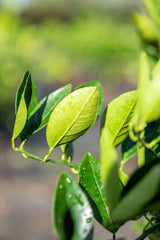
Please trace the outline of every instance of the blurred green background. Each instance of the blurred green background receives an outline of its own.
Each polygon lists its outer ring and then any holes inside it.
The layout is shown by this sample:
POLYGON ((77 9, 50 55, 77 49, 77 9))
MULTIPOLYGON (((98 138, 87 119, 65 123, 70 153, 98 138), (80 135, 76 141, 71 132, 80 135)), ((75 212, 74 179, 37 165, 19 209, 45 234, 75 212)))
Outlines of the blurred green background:
MULTIPOLYGON (((11 137, 14 120, 14 100, 17 88, 25 70, 29 70, 36 85, 40 99, 55 89, 68 83, 72 83, 74 87, 87 81, 95 79, 100 80, 104 88, 105 98, 105 102, 104 106, 115 97, 127 90, 135 89, 137 81, 140 49, 141 49, 139 37, 132 16, 132 12, 142 9, 142 1, 136 0, 57 0, 50 1, 45 0, 1 0, 0 3, 0 161, 0 240, 14 240, 21 239, 26 240, 30 239, 35 240, 54 239, 53 230, 50 219, 52 198, 55 186, 56 180, 60 172, 69 170, 64 167, 57 165, 40 164, 31 160, 26 160, 19 154, 12 151, 11 144, 11 137)), ((78 162, 83 158, 85 152, 90 152, 97 157, 99 157, 99 120, 89 132, 74 143, 75 160, 78 162)), ((43 156, 48 150, 45 140, 44 131, 34 135, 28 147, 30 151, 38 155, 43 156)), ((126 236, 126 240, 134 239, 137 235, 131 228, 129 224, 122 226, 117 237, 121 237, 126 236)), ((98 239, 100 240, 112 238, 111 234, 97 224, 94 235, 94 240, 98 239)), ((130 172, 131 166, 128 166, 130 172)))
POLYGON ((138 65, 137 65, 140 49, 139 42, 133 22, 132 17, 132 12, 140 6, 140 1, 106 1, 90 1, 92 0, 84 1, 67 0, 41 1, 5 0, 0 2, 0 94, 1 98, 0 103, 0 129, 11 131, 13 126, 14 112, 13 114, 14 104, 14 99, 16 90, 25 70, 29 70, 32 74, 33 79, 39 87, 45 86, 51 89, 55 86, 61 86, 71 81, 75 87, 78 82, 82 83, 89 80, 95 79, 99 80, 103 83, 109 82, 113 84, 117 84, 123 80, 136 82, 138 65))

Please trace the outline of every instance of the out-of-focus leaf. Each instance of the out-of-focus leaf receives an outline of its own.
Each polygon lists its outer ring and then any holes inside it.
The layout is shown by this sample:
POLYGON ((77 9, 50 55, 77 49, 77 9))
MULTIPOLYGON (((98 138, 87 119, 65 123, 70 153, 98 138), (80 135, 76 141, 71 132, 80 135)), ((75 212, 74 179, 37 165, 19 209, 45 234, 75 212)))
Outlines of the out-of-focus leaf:
POLYGON ((98 112, 98 116, 100 115, 104 99, 103 87, 102 86, 100 82, 96 80, 93 80, 77 87, 76 89, 78 89, 86 87, 92 87, 90 86, 95 87, 93 86, 97 87, 97 88, 99 92, 99 101, 98 112))
POLYGON ((112 229, 107 228, 107 227, 110 223, 111 225, 110 212, 107 205, 105 194, 104 185, 102 181, 101 174, 101 164, 100 160, 99 160, 91 154, 87 153, 84 157, 80 165, 79 176, 79 183, 80 185, 86 193, 90 201, 96 219, 106 228, 110 231, 114 230, 112 229))
POLYGON ((144 41, 151 44, 156 44, 154 43, 158 41, 158 36, 157 32, 156 27, 150 18, 145 14, 134 13, 134 18, 136 25, 137 26, 141 36, 144 41))
POLYGON ((131 91, 123 94, 111 101, 104 112, 102 118, 101 128, 101 132, 105 131, 109 133, 111 137, 112 144, 114 147, 119 145, 120 143, 124 141, 128 134, 128 126, 129 122, 132 117, 134 110, 137 98, 137 91, 131 91))
POLYGON ((115 150, 112 145, 111 142, 112 139, 111 139, 109 135, 106 131, 102 131, 101 133, 101 137, 100 141, 101 145, 101 149, 102 169, 102 178, 105 190, 106 200, 109 211, 111 213, 114 209, 118 203, 120 195, 120 184, 118 170, 119 166, 118 165, 118 157, 115 150))
POLYGON ((137 171, 130 180, 124 189, 121 200, 111 215, 113 221, 117 223, 122 224, 126 221, 132 219, 136 217, 141 213, 142 215, 146 213, 144 209, 147 207, 157 194, 159 192, 160 186, 160 163, 156 163, 158 164, 154 164, 150 169, 148 164, 148 166, 146 166, 146 165, 142 168, 138 170, 137 171))
POLYGON ((69 84, 53 92, 46 97, 41 100, 33 110, 30 114, 28 119, 27 120, 25 127, 21 135, 21 139, 22 141, 29 138, 31 135, 37 132, 44 127, 45 127, 48 122, 50 116, 53 110, 61 100, 69 94, 71 90, 71 85, 69 84))
POLYGON ((79 137, 83 134, 89 130, 96 120, 98 111, 98 107, 99 93, 96 87, 87 87, 80 89, 76 90, 70 94, 59 103, 56 107, 51 114, 47 127, 46 136, 49 147, 52 149, 56 146, 61 144, 68 143, 79 137))
POLYGON ((74 240, 89 240, 92 238, 93 226, 93 213, 88 200, 86 196, 82 190, 73 179, 70 175, 66 173, 62 173, 59 178, 57 185, 54 199, 53 210, 53 223, 56 231, 57 239, 63 240, 67 240, 71 239, 74 240))
POLYGON ((152 240, 158 240, 160 239, 159 236, 160 238, 160 233, 158 233, 160 227, 160 223, 156 224, 151 227, 143 232, 143 234, 134 240, 142 240, 146 239, 147 236, 149 236, 149 239, 152 240))
POLYGON ((143 116, 144 116, 146 109, 145 107, 144 109, 144 93, 148 87, 150 83, 151 72, 147 56, 145 52, 143 52, 141 53, 140 62, 139 73, 138 90, 138 98, 134 113, 133 115, 132 122, 136 125, 141 127, 142 124, 142 126, 145 124, 143 116))
POLYGON ((128 184, 129 179, 128 175, 126 173, 120 169, 119 172, 119 177, 121 182, 123 186, 126 186, 127 182, 128 184))
POLYGON ((158 27, 160 23, 160 4, 159 0, 143 0, 148 11, 150 15, 153 20, 157 25, 158 27))

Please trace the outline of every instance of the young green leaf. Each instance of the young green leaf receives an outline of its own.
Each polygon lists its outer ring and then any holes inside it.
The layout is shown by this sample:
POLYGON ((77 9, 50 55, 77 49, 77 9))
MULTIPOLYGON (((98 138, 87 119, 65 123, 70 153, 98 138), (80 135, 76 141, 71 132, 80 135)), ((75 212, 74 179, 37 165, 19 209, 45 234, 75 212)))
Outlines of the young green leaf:
MULTIPOLYGON (((16 94, 15 105, 15 112, 17 115, 18 109, 20 102, 21 99, 23 94, 26 87, 26 82, 28 81, 29 73, 27 70, 24 74, 24 75, 21 82, 19 86, 16 94)), ((31 92, 31 87, 30 90, 31 92)))
POLYGON ((61 101, 56 107, 53 111, 49 119, 47 127, 46 136, 49 147, 53 150, 55 146, 70 142, 79 137, 83 134, 89 130, 96 120, 98 111, 98 105, 99 93, 96 87, 87 87, 85 88, 79 89, 73 92, 61 101))
POLYGON ((56 231, 57 239, 61 240, 61 239, 65 240, 69 239, 76 240, 89 240, 92 238, 93 228, 93 213, 88 200, 86 196, 82 190, 68 173, 62 173, 60 176, 57 184, 53 207, 53 223, 56 231))
POLYGON ((97 87, 97 88, 99 92, 99 101, 98 112, 98 116, 100 115, 104 99, 103 87, 102 86, 100 82, 96 80, 93 80, 77 87, 76 89, 78 89, 86 87, 95 87, 93 86, 97 87))
POLYGON ((110 136, 106 131, 102 131, 101 136, 100 142, 101 144, 101 149, 102 169, 102 178, 105 190, 106 198, 107 205, 110 212, 111 214, 112 212, 118 203, 120 195, 120 184, 118 170, 118 158, 116 152, 111 143, 112 138, 110 138, 110 136))
POLYGON ((137 91, 131 91, 123 94, 118 97, 110 102, 103 114, 102 118, 101 127, 101 132, 104 131, 108 132, 108 133, 111 137, 112 145, 115 147, 119 145, 120 143, 124 141, 128 134, 128 126, 129 122, 132 117, 134 110, 137 98, 137 91))
POLYGON ((29 114, 32 110, 37 104, 38 102, 37 91, 34 83, 31 77, 31 74, 27 71, 26 71, 18 88, 16 96, 15 105, 15 112, 17 113, 21 98, 22 98, 22 94, 24 93, 24 96, 26 104, 28 111, 27 109, 28 114, 27 112, 28 116, 29 114))
POLYGON ((154 121, 160 118, 160 107, 159 109, 160 101, 160 94, 159 96, 160 88, 160 83, 159 79, 160 75, 160 63, 158 62, 152 72, 152 75, 149 69, 148 62, 146 54, 142 54, 141 61, 139 84, 139 95, 137 103, 137 106, 135 110, 134 121, 136 126, 137 125, 138 126, 140 130, 144 128, 146 124, 154 121))
POLYGON ((21 135, 21 141, 22 141, 29 138, 31 135, 37 132, 44 127, 45 127, 48 122, 50 116, 53 110, 61 100, 69 94, 71 90, 71 84, 69 84, 53 92, 46 97, 41 100, 33 110, 28 117, 25 127, 21 135))
POLYGON ((31 87, 32 91, 31 98, 28 110, 28 119, 29 117, 30 114, 37 105, 38 103, 38 99, 37 90, 35 84, 32 79, 31 76, 31 74, 29 74, 29 78, 31 79, 31 87))
POLYGON ((150 15, 153 20, 157 25, 159 28, 160 20, 160 9, 159 0, 144 0, 145 5, 150 15))
POLYGON ((138 98, 134 113, 131 121, 137 126, 144 126, 145 124, 143 116, 145 113, 146 109, 144 106, 144 93, 149 86, 150 85, 151 77, 151 72, 149 62, 147 56, 145 52, 141 52, 139 72, 138 91, 138 98))
POLYGON ((27 110, 26 103, 24 98, 24 94, 23 94, 20 101, 18 108, 18 111, 17 112, 14 126, 13 135, 12 139, 13 139, 17 138, 23 129, 25 125, 27 118, 27 110))
MULTIPOLYGON (((160 164, 157 164, 151 168, 143 177, 139 176, 139 180, 136 185, 135 183, 134 186, 132 182, 137 181, 134 175, 134 179, 131 180, 131 182, 129 181, 124 190, 124 195, 122 195, 122 199, 112 213, 112 218, 116 223, 123 224, 125 221, 130 220, 138 216, 146 213, 146 212, 142 210, 153 200, 159 190, 160 186, 160 164)), ((138 171, 138 175, 140 175, 139 173, 138 171)))
POLYGON ((19 136, 19 135, 22 131, 26 123, 28 111, 27 110, 31 101, 32 93, 32 83, 30 73, 27 71, 24 75, 24 76, 21 82, 17 91, 16 97, 15 106, 16 117, 14 127, 12 140, 19 136))
MULTIPOLYGON (((86 193, 89 199, 93 209, 95 217, 103 226, 107 228, 108 225, 111 224, 110 213, 108 208, 107 205, 105 194, 104 187, 101 176, 101 164, 100 160, 99 160, 91 154, 87 153, 84 157, 80 165, 79 176, 79 183, 80 185, 86 193)), ((113 229, 107 229, 111 231, 111 233, 113 229)))
POLYGON ((156 28, 153 22, 149 17, 149 16, 145 14, 135 13, 134 14, 134 19, 137 27, 141 36, 142 40, 146 42, 146 43, 153 44, 158 43, 158 33, 156 28))

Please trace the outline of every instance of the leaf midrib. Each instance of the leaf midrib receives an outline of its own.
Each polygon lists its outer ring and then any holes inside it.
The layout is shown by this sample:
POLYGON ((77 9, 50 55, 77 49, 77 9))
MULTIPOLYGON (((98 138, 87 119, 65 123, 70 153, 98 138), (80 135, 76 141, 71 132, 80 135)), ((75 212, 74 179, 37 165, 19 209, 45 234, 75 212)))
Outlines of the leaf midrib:
POLYGON ((88 101, 91 97, 96 89, 96 86, 95 88, 92 92, 91 95, 90 93, 87 99, 87 100, 83 106, 81 111, 77 114, 76 118, 72 121, 71 125, 65 130, 63 136, 60 137, 51 148, 53 149, 62 139, 64 137, 74 124, 77 119, 81 114, 83 111, 83 110, 88 103, 88 101))
POLYGON ((102 200, 102 202, 104 206, 104 208, 105 208, 110 221, 111 223, 111 218, 110 213, 107 209, 107 205, 102 193, 100 190, 99 185, 96 179, 96 177, 94 173, 94 169, 93 168, 90 159, 89 162, 91 168, 92 174, 96 184, 97 188, 102 200))

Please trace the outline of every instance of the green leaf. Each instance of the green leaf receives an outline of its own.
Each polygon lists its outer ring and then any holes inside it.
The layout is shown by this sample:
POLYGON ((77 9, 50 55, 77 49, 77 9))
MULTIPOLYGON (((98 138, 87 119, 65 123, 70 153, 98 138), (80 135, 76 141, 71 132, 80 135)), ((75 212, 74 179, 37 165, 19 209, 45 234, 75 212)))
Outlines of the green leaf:
POLYGON ((109 132, 107 133, 111 136, 112 142, 113 147, 120 145, 119 144, 124 141, 128 134, 128 126, 129 122, 132 117, 136 102, 137 98, 137 91, 131 91, 123 94, 111 101, 105 110, 102 117, 101 128, 101 132, 104 131, 109 132))
POLYGON ((83 134, 89 130, 96 120, 97 116, 98 109, 98 105, 99 93, 96 87, 87 87, 85 88, 79 89, 73 92, 61 101, 56 107, 53 111, 50 117, 47 127, 46 136, 49 147, 52 149, 56 146, 61 144, 68 143, 79 137, 83 134))
POLYGON ((27 118, 28 111, 27 110, 31 101, 32 95, 32 83, 30 73, 27 71, 24 75, 24 76, 21 82, 17 91, 16 97, 15 106, 16 117, 14 127, 12 140, 19 136, 19 135, 22 131, 25 125, 27 118))
POLYGON ((29 117, 30 114, 37 105, 38 103, 38 99, 37 90, 35 85, 31 77, 31 74, 29 74, 29 76, 31 80, 31 87, 32 91, 31 98, 28 110, 28 119, 29 117))
POLYGON ((148 43, 152 45, 153 44, 158 43, 158 33, 155 25, 151 19, 145 14, 134 13, 134 19, 137 27, 141 36, 142 40, 143 40, 148 43))
POLYGON ((107 205, 110 212, 111 214, 112 212, 118 203, 120 195, 120 184, 118 170, 119 166, 118 162, 118 158, 115 150, 111 144, 111 139, 109 135, 106 131, 103 131, 101 135, 100 144, 101 142, 101 149, 102 169, 102 178, 105 189, 106 199, 107 205))
POLYGON ((29 138, 31 135, 37 132, 44 127, 45 127, 48 122, 50 116, 53 110, 61 100, 69 94, 71 90, 71 84, 69 84, 53 92, 46 97, 41 100, 33 110, 30 114, 28 119, 27 120, 26 125, 21 135, 21 141, 22 141, 29 138))
POLYGON ((122 186, 126 186, 126 185, 128 182, 129 178, 127 174, 120 169, 119 172, 119 177, 122 184, 122 186))
POLYGON ((77 87, 76 89, 78 89, 86 87, 95 87, 93 86, 97 87, 97 88, 99 92, 99 101, 98 112, 98 116, 100 115, 104 99, 103 87, 102 86, 100 82, 96 80, 93 80, 77 87))
MULTIPOLYGON (((91 154, 87 153, 84 157, 80 165, 79 176, 79 183, 82 188, 86 193, 89 199, 93 209, 95 217, 103 226, 107 228, 108 225, 111 224, 110 213, 108 208, 107 205, 105 194, 104 187, 101 176, 101 162, 95 157, 91 154)), ((114 229, 107 229, 111 231, 114 229)))
POLYGON ((134 125, 142 127, 145 125, 144 119, 145 111, 146 111, 146 107, 144 107, 144 93, 149 86, 150 86, 151 78, 151 72, 149 62, 147 56, 145 52, 141 52, 139 72, 138 91, 138 99, 133 116, 132 121, 134 124, 134 125))
POLYGON ((122 160, 121 160, 123 164, 125 163, 137 153, 137 144, 130 139, 129 136, 122 142, 121 152, 122 158, 122 160))
POLYGON ((16 96, 15 105, 15 112, 17 113, 21 98, 24 92, 24 96, 26 104, 28 110, 28 114, 29 116, 29 112, 35 107, 38 102, 37 92, 34 83, 31 78, 31 74, 27 71, 26 71, 18 88, 16 96))
POLYGON ((146 213, 144 209, 146 207, 147 207, 157 194, 159 190, 160 186, 160 164, 158 163, 150 169, 147 170, 145 174, 144 173, 145 166, 140 170, 138 170, 138 171, 128 183, 124 189, 123 195, 121 200, 115 209, 112 213, 112 218, 116 223, 123 224, 124 222, 132 219, 146 213))
POLYGON ((75 240, 89 240, 92 238, 93 226, 93 213, 88 200, 86 196, 82 190, 68 173, 62 173, 59 178, 56 189, 53 208, 53 221, 57 237, 57 239, 64 240, 70 239, 75 240))
POLYGON ((160 4, 159 0, 144 0, 145 5, 150 15, 153 20, 157 25, 159 28, 160 20, 160 4))
POLYGON ((148 67, 148 63, 144 64, 143 63, 148 60, 147 59, 145 54, 144 56, 141 61, 142 61, 141 66, 145 65, 145 67, 141 67, 140 72, 142 72, 143 73, 139 75, 142 75, 144 74, 145 78, 142 78, 139 84, 140 85, 139 90, 139 97, 138 99, 136 111, 135 110, 136 119, 138 119, 137 124, 138 125, 140 130, 145 127, 146 123, 149 123, 154 121, 160 118, 160 107, 159 109, 160 101, 160 94, 159 96, 160 88, 160 83, 159 79, 160 75, 160 64, 158 61, 151 74, 150 72, 146 66, 147 65, 148 67), (148 79, 147 77, 148 74, 148 79))
POLYGON ((17 138, 23 129, 25 125, 27 118, 27 110, 26 103, 24 98, 24 94, 23 94, 20 101, 18 108, 18 111, 17 112, 14 126, 13 135, 12 139, 13 139, 17 138))
POLYGON ((15 107, 15 112, 17 115, 19 105, 20 103, 21 97, 22 99, 22 94, 23 94, 25 89, 27 80, 28 80, 29 73, 30 72, 26 71, 19 86, 16 94, 15 107))

